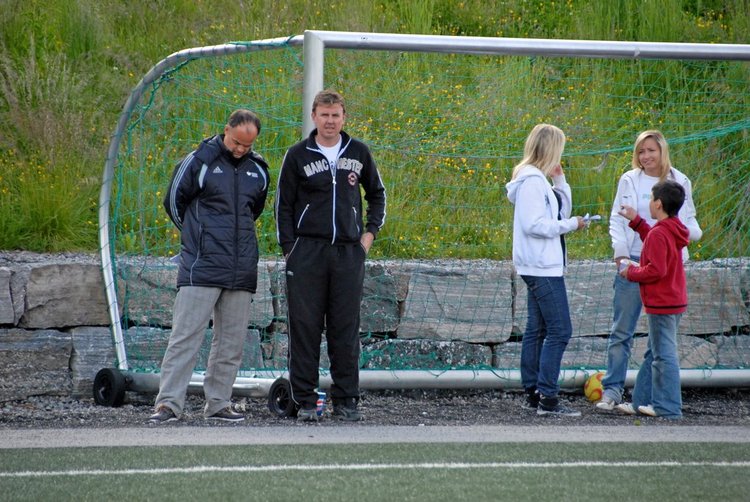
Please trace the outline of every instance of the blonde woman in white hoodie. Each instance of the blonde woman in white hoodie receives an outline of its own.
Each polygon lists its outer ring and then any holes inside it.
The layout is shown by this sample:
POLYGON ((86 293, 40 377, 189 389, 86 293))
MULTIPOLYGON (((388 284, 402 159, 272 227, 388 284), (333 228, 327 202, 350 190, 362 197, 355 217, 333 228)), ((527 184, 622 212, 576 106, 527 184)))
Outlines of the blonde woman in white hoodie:
POLYGON ((562 357, 572 333, 564 275, 566 260, 564 234, 583 228, 585 224, 582 216, 571 217, 572 201, 571 190, 560 163, 565 143, 565 135, 558 127, 547 124, 537 124, 526 139, 523 160, 514 167, 511 180, 506 186, 508 199, 514 204, 513 239, 513 261, 516 270, 526 284, 528 314, 521 352, 521 380, 526 393, 525 408, 536 409, 538 415, 581 416, 580 412, 562 405, 558 400, 559 386, 558 381, 562 357))

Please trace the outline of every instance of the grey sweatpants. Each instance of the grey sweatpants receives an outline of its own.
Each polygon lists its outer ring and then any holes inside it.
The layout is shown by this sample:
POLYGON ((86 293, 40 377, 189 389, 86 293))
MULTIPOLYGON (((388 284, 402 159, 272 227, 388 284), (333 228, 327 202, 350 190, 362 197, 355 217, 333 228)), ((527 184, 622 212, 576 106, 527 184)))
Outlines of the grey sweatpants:
POLYGON ((174 305, 172 331, 161 367, 159 394, 156 399, 156 406, 167 405, 178 417, 182 414, 187 390, 211 315, 213 314, 213 335, 208 362, 203 384, 205 399, 204 416, 211 416, 231 403, 232 389, 241 361, 243 347, 247 332, 252 294, 246 291, 230 290, 218 288, 188 286, 179 288, 174 305))

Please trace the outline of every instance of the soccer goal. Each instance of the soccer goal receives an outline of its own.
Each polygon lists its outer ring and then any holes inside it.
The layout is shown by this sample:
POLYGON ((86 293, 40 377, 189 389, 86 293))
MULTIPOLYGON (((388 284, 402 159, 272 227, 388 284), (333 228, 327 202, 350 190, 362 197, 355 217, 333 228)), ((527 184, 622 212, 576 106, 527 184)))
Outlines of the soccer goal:
MULTIPOLYGON (((104 388, 152 388, 170 331, 176 267, 169 259, 179 252, 179 237, 161 205, 174 164, 204 138, 221 131, 229 113, 238 106, 256 110, 264 125, 255 147, 270 163, 273 189, 284 152, 312 128, 309 116, 313 94, 325 87, 335 88, 347 99, 347 131, 370 144, 388 191, 388 219, 369 256, 362 311, 362 388, 446 387, 519 388, 520 336, 525 325, 525 290, 511 264, 512 210, 503 190, 531 128, 542 121, 559 125, 568 137, 563 163, 573 190, 574 214, 600 215, 602 220, 568 238, 570 264, 567 275, 574 334, 563 361, 562 386, 578 389, 589 374, 606 367, 606 337, 611 325, 614 270, 607 223, 619 176, 630 167, 634 139, 641 130, 658 128, 668 137, 673 165, 690 177, 703 239, 690 245, 691 261, 687 264, 690 304, 680 326, 680 354, 684 385, 745 385, 750 383, 750 309, 750 96, 750 45, 737 45, 545 40, 308 31, 304 35, 189 49, 171 55, 156 64, 134 88, 123 109, 110 144, 104 169, 99 211, 101 256, 117 359, 104 375, 104 388)), ((283 264, 276 244, 271 192, 267 208, 258 222, 261 256, 260 276, 237 388, 250 395, 266 395, 272 382, 286 371, 286 336, 283 264)), ((634 375, 646 346, 646 317, 639 322, 631 365, 634 375)), ((199 388, 208 350, 206 342, 191 387, 199 388)), ((327 381, 327 361, 320 362, 324 387, 327 381)))

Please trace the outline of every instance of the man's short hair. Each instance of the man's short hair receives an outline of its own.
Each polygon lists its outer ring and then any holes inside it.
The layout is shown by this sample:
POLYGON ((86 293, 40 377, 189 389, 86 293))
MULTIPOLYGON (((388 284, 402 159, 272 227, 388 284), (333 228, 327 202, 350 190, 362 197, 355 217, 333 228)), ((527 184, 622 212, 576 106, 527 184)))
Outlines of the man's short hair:
POLYGON ((344 113, 346 113, 344 98, 337 92, 331 89, 327 89, 317 93, 313 101, 312 108, 313 113, 319 105, 323 105, 328 106, 337 104, 341 105, 344 113))
POLYGON ((685 190, 682 185, 672 180, 665 180, 655 184, 652 188, 652 197, 654 201, 658 200, 662 202, 662 207, 669 217, 676 216, 683 205, 685 200, 685 190))
POLYGON ((229 117, 227 125, 232 128, 248 123, 252 123, 257 129, 258 134, 260 134, 261 128, 261 123, 259 117, 253 112, 249 110, 245 109, 236 109, 229 117))

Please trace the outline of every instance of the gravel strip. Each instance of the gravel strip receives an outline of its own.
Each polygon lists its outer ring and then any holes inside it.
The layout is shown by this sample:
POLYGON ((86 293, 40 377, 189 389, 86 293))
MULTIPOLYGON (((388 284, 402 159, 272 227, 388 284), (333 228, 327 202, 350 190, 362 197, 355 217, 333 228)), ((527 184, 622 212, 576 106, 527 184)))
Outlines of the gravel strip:
MULTIPOLYGON (((523 396, 520 392, 486 391, 448 391, 444 390, 370 391, 363 393, 360 408, 364 418, 356 425, 367 426, 486 426, 490 425, 557 426, 629 426, 635 423, 683 426, 750 426, 750 389, 683 389, 683 420, 672 421, 655 418, 626 416, 618 413, 597 411, 582 395, 565 394, 560 397, 569 405, 583 413, 581 418, 538 416, 533 412, 522 408, 523 396)), ((35 396, 25 400, 0 403, 0 429, 34 429, 155 427, 146 423, 152 410, 154 396, 127 393, 125 404, 117 408, 98 406, 92 400, 55 396, 35 396)), ((246 424, 262 426, 299 426, 295 420, 275 417, 269 410, 265 399, 239 399, 237 405, 245 408, 246 424)), ((236 425, 204 420, 202 414, 203 396, 190 395, 187 400, 185 413, 179 422, 169 426, 219 427, 236 425)), ((328 409, 318 426, 341 426, 341 422, 331 420, 328 409)))

